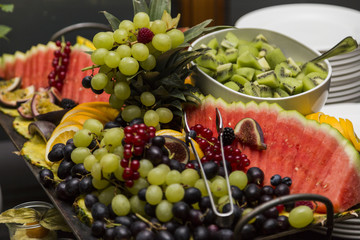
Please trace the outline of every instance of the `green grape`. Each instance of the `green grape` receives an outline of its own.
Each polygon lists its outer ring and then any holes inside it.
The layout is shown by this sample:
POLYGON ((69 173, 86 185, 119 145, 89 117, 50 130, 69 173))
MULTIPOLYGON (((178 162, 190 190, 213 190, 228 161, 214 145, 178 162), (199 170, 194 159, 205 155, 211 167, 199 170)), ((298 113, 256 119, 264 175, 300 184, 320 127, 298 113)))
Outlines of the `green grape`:
POLYGON ((213 195, 217 197, 221 197, 228 194, 228 191, 226 181, 224 178, 218 178, 211 183, 210 188, 213 195))
POLYGON ((107 149, 105 148, 100 148, 96 149, 93 153, 93 154, 97 159, 99 162, 103 156, 108 153, 107 149))
MULTIPOLYGON (((105 64, 104 59, 103 62, 100 67, 99 70, 100 74, 101 73, 107 74, 113 69, 111 68, 106 65, 105 64)), ((108 51, 107 49, 106 52, 104 56, 103 57, 105 56, 108 51)), ((94 50, 97 51, 101 49, 96 49, 98 50, 94 50)))
POLYGON ((149 54, 147 58, 143 61, 139 62, 141 67, 142 68, 147 71, 149 71, 155 68, 156 64, 156 58, 153 56, 155 55, 149 54))
POLYGON ((118 146, 119 146, 122 144, 122 140, 124 137, 124 132, 123 128, 110 128, 109 130, 108 128, 104 135, 104 140, 107 145, 118 146))
POLYGON ((113 172, 113 173, 116 179, 117 179, 121 181, 125 181, 122 176, 124 171, 124 168, 120 166, 113 172))
POLYGON ((140 159, 140 166, 138 170, 139 173, 142 178, 146 178, 147 177, 150 170, 154 167, 151 161, 146 159, 142 159, 141 161, 140 159))
POLYGON ((121 216, 125 216, 129 213, 131 209, 129 200, 128 199, 125 195, 121 194, 117 194, 112 200, 111 205, 113 210, 116 215, 121 216))
POLYGON ((168 201, 173 203, 178 202, 182 200, 185 194, 185 191, 182 185, 178 183, 175 183, 170 185, 166 188, 165 193, 166 198, 168 201))
POLYGON ((86 157, 90 155, 91 155, 91 150, 86 147, 76 147, 71 153, 71 160, 76 164, 83 163, 86 157))
POLYGON ((121 113, 122 118, 127 122, 129 122, 134 119, 136 118, 140 118, 141 116, 141 111, 140 107, 139 107, 135 105, 129 105, 125 107, 121 113))
POLYGON ((152 169, 148 172, 148 174, 147 179, 150 184, 155 185, 161 185, 165 183, 166 172, 165 170, 161 168, 156 167, 152 169))
POLYGON ((179 171, 175 170, 171 170, 171 171, 167 173, 165 180, 165 182, 168 186, 169 185, 177 183, 181 183, 181 173, 179 171))
POLYGON ((167 26, 165 22, 161 20, 157 20, 153 21, 150 27, 150 29, 154 34, 165 33, 167 29, 167 26))
MULTIPOLYGON (((217 206, 218 206, 220 211, 222 212, 222 210, 223 206, 227 204, 228 203, 230 203, 230 200, 228 195, 227 195, 220 197, 217 202, 217 206)), ((234 199, 233 202, 234 203, 235 203, 234 199)))
POLYGON ((292 209, 289 214, 288 219, 291 226, 295 228, 303 228, 312 223, 313 221, 313 212, 311 208, 307 206, 303 205, 302 205, 292 209))
POLYGON ((102 168, 102 177, 105 179, 110 180, 112 176, 112 173, 104 172, 102 168))
POLYGON ((181 172, 181 182, 185 185, 190 186, 188 187, 192 187, 196 184, 195 183, 200 177, 198 173, 195 169, 188 168, 181 172))
POLYGON ((149 111, 146 111, 143 118, 144 118, 144 123, 148 126, 152 126, 154 127, 158 125, 159 123, 159 115, 155 112, 157 111, 151 110, 147 110, 149 111))
POLYGON ((131 210, 133 213, 137 213, 143 216, 145 216, 146 215, 145 210, 145 206, 146 202, 139 199, 138 195, 134 195, 130 198, 130 202, 131 210))
POLYGON ((119 53, 115 51, 107 51, 109 52, 105 55, 104 60, 105 63, 108 67, 113 68, 117 68, 120 62, 121 58, 119 53))
POLYGON ((235 171, 231 172, 229 176, 229 181, 231 186, 232 185, 236 186, 240 189, 243 190, 246 186, 248 182, 247 174, 242 171, 238 170, 235 171))
POLYGON ((124 29, 129 33, 134 33, 135 31, 135 27, 132 21, 128 20, 125 20, 121 21, 119 25, 119 29, 123 28, 124 29))
POLYGON ((91 83, 92 88, 96 90, 100 90, 104 89, 107 85, 109 80, 107 75, 103 73, 98 73, 92 78, 91 83))
POLYGON ((125 100, 129 98, 131 93, 131 90, 129 84, 125 81, 119 81, 121 82, 117 82, 114 87, 114 93, 117 98, 121 100, 125 100))
POLYGON ((143 92, 140 96, 140 100, 143 105, 146 106, 152 106, 154 104, 156 100, 154 95, 150 92, 143 92))
POLYGON ((127 45, 120 45, 115 51, 119 54, 121 58, 127 57, 131 57, 131 48, 127 45))
POLYGON ((124 148, 123 146, 116 146, 113 150, 113 151, 112 153, 117 155, 118 156, 122 159, 123 158, 124 148))
POLYGON ((173 118, 173 114, 171 110, 167 108, 163 107, 159 107, 161 108, 157 108, 156 111, 159 116, 159 122, 162 123, 167 123, 171 122, 173 118))
POLYGON ((95 47, 95 48, 99 49, 100 48, 104 48, 108 50, 109 50, 113 47, 114 41, 114 39, 112 35, 106 32, 98 32, 93 38, 93 43, 95 47))
MULTIPOLYGON (((249 213, 254 209, 251 208, 248 208, 244 209, 244 210, 242 214, 242 216, 244 216, 249 213)), ((255 217, 250 220, 249 221, 248 223, 251 224, 255 222, 256 218, 255 217)))
POLYGON ((114 81, 109 78, 109 79, 108 83, 104 89, 104 91, 108 94, 112 94, 114 93, 114 89, 115 81, 114 81))
POLYGON ((139 12, 134 16, 133 21, 134 25, 136 29, 144 28, 149 28, 150 26, 150 18, 148 14, 144 12, 139 12))
MULTIPOLYGON (((199 179, 195 182, 194 187, 199 189, 202 195, 203 196, 207 196, 209 195, 205 185, 204 179, 200 178, 202 179, 199 179)), ((211 182, 208 179, 207 181, 210 187, 211 182)))
POLYGON ((85 169, 90 172, 92 168, 92 166, 96 163, 98 163, 98 159, 92 154, 91 154, 87 156, 84 160, 83 164, 85 169))
POLYGON ((112 153, 107 153, 109 154, 104 155, 100 161, 100 163, 102 167, 103 172, 110 173, 114 172, 120 165, 120 157, 112 153))
POLYGON ((115 29, 113 37, 115 41, 116 42, 120 44, 126 43, 126 42, 128 39, 128 34, 127 30, 123 28, 120 28, 116 30, 115 29))
POLYGON ((154 48, 153 44, 151 43, 153 42, 150 42, 145 45, 148 47, 150 55, 152 55, 156 58, 157 57, 161 54, 161 52, 154 48))
POLYGON ((102 204, 108 205, 110 204, 117 191, 117 188, 114 186, 110 186, 102 190, 98 196, 99 202, 104 203, 102 204))
POLYGON ((89 131, 97 136, 100 136, 102 131, 104 127, 102 123, 99 120, 95 119, 88 119, 84 122, 83 126, 83 130, 84 129, 90 130, 89 131))
POLYGON ((171 37, 164 33, 160 33, 155 35, 152 40, 152 44, 154 47, 156 49, 162 52, 164 52, 170 50, 172 46, 171 45, 171 37))
POLYGON ((94 178, 92 179, 101 180, 102 178, 102 168, 100 163, 98 162, 96 163, 94 163, 91 169, 91 176, 94 178))
POLYGON ((132 45, 131 50, 132 57, 138 61, 144 61, 148 58, 149 54, 149 50, 145 44, 141 43, 134 43, 136 44, 132 45))
POLYGON ((171 39, 171 47, 174 48, 175 48, 184 42, 184 33, 181 31, 177 29, 173 29, 171 30, 166 33, 171 39))
POLYGON ((162 200, 156 207, 156 209, 155 211, 157 219, 158 219, 162 222, 166 222, 170 221, 173 217, 172 210, 173 204, 166 200, 162 200))
POLYGON ((91 55, 91 59, 94 64, 100 65, 104 65, 105 63, 104 59, 106 55, 108 52, 108 50, 104 48, 99 48, 94 51, 93 51, 91 55))
POLYGON ((139 68, 139 64, 137 60, 131 57, 126 57, 122 58, 119 65, 119 69, 122 74, 129 76, 133 75, 137 72, 139 68))
POLYGON ((146 180, 147 179, 142 178, 138 178, 140 179, 134 181, 134 185, 130 188, 127 188, 130 193, 134 195, 138 194, 139 190, 143 189, 141 188, 146 188, 150 185, 149 184, 146 180))
POLYGON ((111 94, 109 98, 109 104, 110 104, 112 108, 119 109, 121 109, 122 108, 124 104, 124 100, 118 99, 115 94, 111 94))
POLYGON ((163 197, 163 192, 161 188, 157 185, 151 185, 147 188, 145 196, 147 202, 152 205, 156 205, 160 203, 163 197))
POLYGON ((75 133, 73 137, 74 145, 77 147, 88 147, 92 141, 93 139, 93 135, 92 135, 90 130, 86 129, 81 129, 75 133))
POLYGON ((164 172, 166 176, 171 170, 169 166, 166 164, 162 163, 156 166, 156 167, 161 169, 165 171, 166 172, 164 172))
POLYGON ((100 180, 93 178, 92 180, 92 184, 96 189, 100 190, 106 188, 108 185, 109 187, 110 182, 108 180, 104 179, 100 179, 100 180))

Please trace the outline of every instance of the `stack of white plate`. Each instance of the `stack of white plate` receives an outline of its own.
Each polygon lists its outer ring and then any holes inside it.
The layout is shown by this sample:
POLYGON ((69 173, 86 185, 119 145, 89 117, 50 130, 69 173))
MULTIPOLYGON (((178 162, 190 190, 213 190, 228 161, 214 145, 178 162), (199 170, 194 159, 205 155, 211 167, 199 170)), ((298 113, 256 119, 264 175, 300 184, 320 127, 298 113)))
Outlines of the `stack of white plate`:
MULTIPOLYGON (((323 4, 285 4, 259 9, 244 15, 236 21, 235 26, 241 28, 262 28, 276 31, 291 37, 320 52, 323 52, 331 48, 344 38, 348 36, 352 36, 360 43, 360 12, 352 9, 333 5, 323 4)), ((327 104, 345 102, 360 102, 360 47, 352 52, 336 56, 329 59, 333 71, 327 104)))

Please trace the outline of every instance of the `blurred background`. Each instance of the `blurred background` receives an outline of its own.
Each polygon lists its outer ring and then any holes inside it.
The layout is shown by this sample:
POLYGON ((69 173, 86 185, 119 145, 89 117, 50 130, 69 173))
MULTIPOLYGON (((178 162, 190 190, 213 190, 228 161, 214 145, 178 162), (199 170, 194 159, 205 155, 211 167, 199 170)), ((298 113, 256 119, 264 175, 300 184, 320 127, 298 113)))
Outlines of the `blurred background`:
MULTIPOLYGON (((10 13, 0 12, 0 24, 10 26, 13 30, 7 35, 8 40, 0 39, 0 56, 4 53, 14 54, 16 50, 24 52, 40 42, 46 44, 54 33, 67 26, 82 22, 94 22, 107 24, 105 17, 98 11, 108 11, 120 19, 131 19, 133 15, 131 0, 48 0, 0 0, 0 4, 14 3, 14 11, 10 13)), ((293 0, 274 0, 270 1, 260 0, 243 1, 235 0, 172 0, 172 16, 175 17, 177 13, 182 13, 180 27, 192 26, 207 19, 214 19, 212 25, 234 25, 237 19, 245 14, 258 9, 274 5, 294 3, 319 3, 343 6, 360 11, 360 1, 348 0, 297 1, 293 0)), ((14 154, 15 148, 1 127, 0 129, 0 182, 3 198, 2 210, 10 208, 20 203, 28 201, 41 200, 49 201, 46 195, 22 159, 14 154)), ((77 34, 90 39, 97 32, 93 28, 66 35, 66 39, 74 42, 77 34)), ((8 239, 6 227, 2 224, 0 228, 0 239, 8 239)))

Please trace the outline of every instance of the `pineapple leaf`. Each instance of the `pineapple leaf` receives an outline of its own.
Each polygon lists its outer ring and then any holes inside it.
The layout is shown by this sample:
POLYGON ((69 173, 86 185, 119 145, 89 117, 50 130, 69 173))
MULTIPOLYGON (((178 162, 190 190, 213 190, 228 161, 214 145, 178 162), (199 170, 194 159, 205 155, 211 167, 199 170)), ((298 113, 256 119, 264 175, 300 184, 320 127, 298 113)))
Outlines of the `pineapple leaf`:
POLYGON ((165 96, 169 95, 169 92, 163 87, 165 86, 159 86, 158 88, 152 91, 152 93, 156 95, 165 96))
POLYGON ((117 28, 118 29, 120 22, 120 20, 113 15, 109 13, 106 11, 102 11, 102 12, 108 21, 111 26, 114 32, 117 28))
POLYGON ((178 90, 173 90, 175 91, 171 92, 170 96, 174 98, 179 99, 183 101, 187 101, 186 100, 184 93, 178 90))
POLYGON ((182 104, 179 100, 175 100, 170 102, 170 106, 171 106, 181 111, 182 111, 182 104))
POLYGON ((210 19, 204 21, 203 22, 196 25, 188 30, 184 32, 184 42, 187 43, 192 41, 204 32, 206 28, 206 26, 210 24, 212 20, 210 19))
POLYGON ((177 53, 184 49, 183 47, 178 47, 176 48, 175 48, 165 52, 159 56, 157 57, 156 62, 156 70, 160 72, 167 68, 166 67, 167 63, 172 55, 177 53))
POLYGON ((149 12, 150 20, 152 21, 156 20, 161 19, 164 12, 165 11, 169 13, 171 13, 171 0, 151 0, 150 5, 149 12))
POLYGON ((144 12, 148 14, 149 14, 149 8, 147 3, 146 0, 133 0, 133 5, 134 15, 136 15, 136 13, 140 12, 144 12))

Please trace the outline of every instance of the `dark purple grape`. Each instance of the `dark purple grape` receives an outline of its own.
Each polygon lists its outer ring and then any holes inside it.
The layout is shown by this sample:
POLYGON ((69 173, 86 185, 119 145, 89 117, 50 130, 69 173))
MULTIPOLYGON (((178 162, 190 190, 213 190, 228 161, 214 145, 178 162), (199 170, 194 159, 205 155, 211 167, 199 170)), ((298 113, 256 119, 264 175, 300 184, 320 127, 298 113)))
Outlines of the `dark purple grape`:
POLYGON ((162 156, 163 154, 161 148, 157 147, 159 146, 151 145, 146 151, 146 158, 151 161, 154 165, 156 165, 160 164, 162 160, 162 156))
POLYGON ((164 146, 161 147, 161 148, 163 156, 164 157, 165 156, 169 157, 169 150, 164 146))
POLYGON ((201 192, 198 188, 192 187, 188 187, 190 188, 185 189, 185 193, 184 196, 183 201, 191 205, 196 203, 200 201, 201 199, 201 192))
POLYGON ((295 202, 287 202, 289 203, 284 203, 285 211, 290 212, 295 206, 295 202))
POLYGON ((244 202, 244 195, 242 190, 240 190, 237 186, 233 186, 232 184, 231 189, 232 196, 239 204, 243 204, 244 202))
POLYGON ((90 194, 85 195, 84 202, 86 207, 90 210, 94 204, 98 202, 99 201, 97 196, 93 194, 90 193, 90 194))
POLYGON ((209 239, 212 240, 216 240, 216 234, 219 229, 219 227, 217 225, 213 224, 212 224, 208 226, 207 227, 209 231, 210 237, 209 239))
POLYGON ((91 88, 92 92, 98 95, 102 94, 104 91, 104 89, 97 90, 92 87, 91 88))
POLYGON ((191 236, 191 233, 189 227, 185 225, 181 225, 183 226, 180 226, 175 230, 174 235, 175 240, 189 240, 191 236))
POLYGON ((149 216, 151 217, 155 217, 156 216, 155 212, 156 210, 156 206, 154 205, 152 205, 148 203, 146 203, 144 209, 145 213, 149 216))
POLYGON ((93 205, 91 209, 91 213, 93 217, 94 220, 104 220, 105 218, 109 218, 109 211, 106 205, 102 203, 98 202, 94 204, 93 205))
POLYGON ((255 218, 255 220, 254 224, 253 224, 257 231, 262 231, 262 228, 263 224, 267 218, 262 214, 258 214, 255 218))
POLYGON ((117 128, 122 126, 117 122, 113 121, 112 121, 105 123, 104 128, 104 129, 117 128))
POLYGON ((71 168, 71 176, 78 178, 82 178, 81 177, 86 175, 90 173, 85 169, 85 168, 83 164, 84 163, 80 163, 75 165, 71 168))
POLYGON ((199 164, 196 160, 191 160, 190 163, 194 165, 195 170, 199 170, 200 169, 199 164))
POLYGON ((174 159, 170 159, 170 162, 169 166, 171 169, 172 170, 176 170, 180 172, 181 172, 183 168, 180 162, 174 159))
POLYGON ((277 220, 273 218, 269 218, 268 220, 267 218, 263 224, 263 228, 262 229, 264 233, 268 235, 273 234, 277 232, 278 232, 279 228, 277 220))
POLYGON ((103 236, 103 240, 114 240, 115 236, 115 228, 113 227, 109 228, 106 228, 103 236))
POLYGON ((188 204, 182 201, 175 203, 172 208, 172 212, 175 218, 182 220, 185 223, 186 220, 188 219, 189 215, 190 208, 188 204))
POLYGON ((71 161, 62 161, 59 166, 57 172, 57 174, 60 179, 64 179, 70 175, 71 175, 71 170, 72 168, 75 164, 71 161))
POLYGON ((264 173, 260 168, 256 167, 253 167, 249 168, 246 174, 247 174, 249 184, 250 183, 254 183, 258 185, 261 185, 263 183, 264 179, 264 173))
POLYGON ((259 203, 264 203, 272 200, 274 198, 272 196, 268 195, 261 195, 260 200, 259 198, 259 203))
POLYGON ((128 124, 123 118, 122 119, 121 113, 119 114, 118 115, 115 119, 114 121, 118 123, 119 125, 120 123, 120 126, 125 128, 128 124))
POLYGON ((39 173, 39 179, 41 183, 44 187, 49 188, 47 187, 53 186, 54 182, 54 175, 52 171, 48 169, 44 168, 46 169, 42 169, 39 173))
POLYGON ((246 198, 249 202, 258 201, 261 196, 261 189, 257 184, 253 183, 249 183, 245 188, 244 190, 244 194, 246 198))
POLYGON ((290 187, 292 184, 292 179, 289 177, 285 177, 282 179, 282 183, 283 183, 290 187))
POLYGON ((215 177, 217 175, 219 168, 218 164, 213 161, 211 161, 203 163, 203 168, 207 179, 211 179, 215 177))
POLYGON ((234 238, 234 234, 232 230, 230 229, 219 229, 221 230, 217 231, 216 235, 216 239, 219 240, 233 240, 234 238))
POLYGON ((201 211, 204 212, 208 209, 211 209, 212 208, 211 204, 210 197, 206 196, 204 198, 203 196, 199 202, 199 206, 201 211))
POLYGON ((76 147, 72 144, 66 144, 63 151, 64 153, 64 160, 67 161, 72 161, 71 158, 71 154, 72 152, 75 148, 76 147))
POLYGON ((140 124, 144 123, 143 119, 141 118, 134 118, 134 119, 130 121, 129 126, 132 126, 136 124, 140 124))
POLYGON ((133 222, 130 228, 131 232, 133 236, 137 236, 137 234, 144 230, 146 230, 147 227, 148 229, 148 225, 144 222, 140 220, 133 222))
POLYGON ((58 198, 62 200, 70 200, 70 195, 69 197, 66 189, 66 182, 61 182, 56 186, 55 191, 55 193, 57 197, 58 198))
POLYGON ((138 191, 138 196, 140 200, 145 201, 146 201, 146 197, 144 196, 146 196, 146 192, 147 188, 143 188, 138 191))
POLYGON ((207 225, 214 223, 214 222, 216 218, 216 216, 214 212, 211 208, 208 208, 203 214, 203 219, 204 217, 203 222, 206 226, 207 225))
POLYGON ((278 174, 276 174, 272 176, 270 180, 271 185, 276 186, 278 186, 282 181, 282 179, 280 175, 278 174))
POLYGON ((169 156, 165 155, 163 155, 162 158, 162 163, 167 165, 170 166, 170 160, 169 156))
POLYGON ((288 217, 283 215, 281 215, 277 217, 278 225, 280 230, 283 231, 289 229, 290 225, 288 219, 288 217))
POLYGON ((131 239, 131 232, 128 227, 127 227, 123 225, 115 227, 114 234, 114 240, 120 240, 131 239))
POLYGON ((160 148, 164 146, 165 144, 165 138, 162 136, 156 136, 151 139, 151 143, 152 145, 160 147, 160 148))
POLYGON ((118 223, 127 227, 130 228, 133 222, 134 221, 130 218, 132 217, 127 216, 117 216, 116 218, 115 216, 114 222, 117 223, 118 223))
POLYGON ((58 147, 56 148, 52 148, 52 150, 48 153, 48 157, 49 161, 53 162, 57 162, 63 159, 64 157, 64 150, 63 152, 64 147, 58 147))
POLYGON ((66 190, 68 194, 68 196, 73 197, 77 197, 80 193, 79 187, 80 179, 76 178, 73 178, 68 181, 66 181, 66 190))
POLYGON ((203 226, 199 226, 197 227, 193 230, 193 234, 194 240, 208 240, 209 236, 210 238, 210 233, 208 229, 206 228, 208 227, 203 226))
POLYGON ((157 240, 174 240, 174 238, 170 232, 166 230, 161 230, 163 231, 158 231, 155 238, 157 240))
POLYGON ((266 185, 262 187, 261 192, 263 195, 268 195, 273 196, 274 194, 274 189, 273 187, 269 185, 266 185))
POLYGON ((94 237, 101 238, 105 233, 105 224, 104 222, 99 220, 95 220, 92 225, 91 228, 91 233, 94 237))
POLYGON ((288 195, 290 192, 289 186, 283 183, 282 183, 277 186, 276 187, 274 191, 275 195, 279 197, 280 196, 288 195))
POLYGON ((190 209, 189 212, 189 219, 192 225, 195 226, 200 226, 203 222, 202 212, 199 210, 194 209, 190 209))
POLYGON ((75 146, 73 140, 73 138, 71 138, 67 140, 66 145, 71 145, 75 146))
POLYGON ((108 205, 107 206, 109 213, 109 219, 114 220, 117 216, 117 215, 114 211, 112 207, 112 204, 111 203, 108 205))
POLYGON ((163 224, 163 225, 166 229, 169 232, 173 234, 174 234, 175 230, 180 226, 180 224, 174 220, 170 220, 172 221, 169 221, 163 224))
POLYGON ((256 235, 256 231, 255 227, 251 224, 245 224, 241 231, 241 239, 250 240, 254 239, 256 235))
POLYGON ((91 88, 91 81, 92 77, 90 76, 85 76, 82 80, 82 86, 87 89, 90 88, 91 88))
POLYGON ((279 216, 279 212, 277 208, 276 207, 272 207, 267 209, 263 212, 263 213, 265 217, 269 218, 273 218, 275 219, 279 216))
POLYGON ((89 150, 94 150, 98 145, 97 144, 97 140, 95 139, 93 139, 87 148, 91 149, 89 150))
POLYGON ((92 184, 92 176, 87 176, 83 178, 82 178, 79 184, 79 190, 81 194, 86 194, 91 192, 95 189, 94 188, 92 184))
POLYGON ((136 236, 135 240, 155 240, 155 235, 156 237, 155 233, 150 230, 143 230, 139 232, 136 236))

